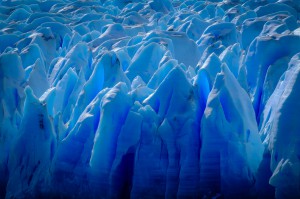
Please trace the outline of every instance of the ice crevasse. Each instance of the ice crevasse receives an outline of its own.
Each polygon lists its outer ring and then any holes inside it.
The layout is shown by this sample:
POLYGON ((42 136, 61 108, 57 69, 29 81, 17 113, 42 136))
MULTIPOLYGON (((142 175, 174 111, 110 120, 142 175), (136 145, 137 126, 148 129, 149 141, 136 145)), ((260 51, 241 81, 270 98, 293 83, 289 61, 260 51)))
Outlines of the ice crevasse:
POLYGON ((135 1, 119 0, 79 1, 63 0, 47 1, 32 0, 28 1, 0 1, 0 198, 300 198, 300 106, 299 102, 300 70, 300 2, 296 0, 201 1, 195 0, 167 0, 135 1))

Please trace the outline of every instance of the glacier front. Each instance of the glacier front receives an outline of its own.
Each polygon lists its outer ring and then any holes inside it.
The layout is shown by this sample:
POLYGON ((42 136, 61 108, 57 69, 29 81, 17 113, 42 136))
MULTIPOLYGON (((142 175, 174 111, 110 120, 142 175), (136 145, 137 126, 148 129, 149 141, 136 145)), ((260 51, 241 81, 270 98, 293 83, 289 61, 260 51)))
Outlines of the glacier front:
POLYGON ((300 0, 212 0, 208 1, 190 0, 90 0, 86 1, 60 0, 47 1, 41 0, 2 0, 0 4, 0 198, 300 198, 300 26, 300 0))

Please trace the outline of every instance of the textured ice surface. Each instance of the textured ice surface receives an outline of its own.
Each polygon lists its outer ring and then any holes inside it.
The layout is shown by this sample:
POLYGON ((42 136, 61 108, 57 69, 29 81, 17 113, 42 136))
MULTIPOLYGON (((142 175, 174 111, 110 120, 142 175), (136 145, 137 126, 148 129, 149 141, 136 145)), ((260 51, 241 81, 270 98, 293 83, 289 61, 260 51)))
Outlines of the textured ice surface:
POLYGON ((102 0, 80 1, 64 0, 46 1, 32 0, 24 1, 0 1, 0 198, 275 198, 300 198, 300 106, 299 102, 300 78, 300 0, 293 0, 201 1, 195 0, 102 0))

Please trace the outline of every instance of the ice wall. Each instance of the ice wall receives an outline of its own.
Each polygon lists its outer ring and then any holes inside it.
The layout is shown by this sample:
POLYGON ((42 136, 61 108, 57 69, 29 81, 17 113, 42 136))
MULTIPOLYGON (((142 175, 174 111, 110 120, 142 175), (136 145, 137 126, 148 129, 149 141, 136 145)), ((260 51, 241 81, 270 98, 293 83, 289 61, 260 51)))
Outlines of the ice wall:
POLYGON ((173 0, 129 1, 125 0, 77 1, 62 0, 52 1, 31 0, 27 1, 0 1, 0 198, 219 198, 283 198, 300 197, 300 183, 299 100, 300 4, 299 0, 281 1, 219 1, 173 0))

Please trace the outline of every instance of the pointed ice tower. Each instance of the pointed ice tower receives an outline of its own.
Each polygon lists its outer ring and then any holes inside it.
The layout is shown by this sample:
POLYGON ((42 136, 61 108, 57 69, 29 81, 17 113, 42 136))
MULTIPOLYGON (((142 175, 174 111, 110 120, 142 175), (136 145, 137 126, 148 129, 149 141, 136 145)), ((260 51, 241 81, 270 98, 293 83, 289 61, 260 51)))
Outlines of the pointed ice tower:
POLYGON ((20 134, 16 139, 11 151, 8 164, 9 178, 6 191, 7 191, 6 198, 33 197, 37 197, 37 194, 41 194, 45 186, 47 186, 45 179, 47 179, 50 164, 54 155, 56 147, 56 138, 55 138, 52 120, 48 116, 46 105, 41 103, 34 95, 30 87, 25 88, 26 97, 24 109, 24 114, 20 128, 20 134))
MULTIPOLYGON (((199 177, 199 131, 196 119, 197 103, 194 88, 186 77, 185 73, 180 66, 175 66, 168 74, 153 94, 148 97, 143 104, 148 104, 154 109, 157 114, 157 130, 153 132, 152 137, 148 143, 140 146, 140 151, 137 156, 140 157, 137 161, 133 183, 133 194, 134 198, 142 197, 142 193, 148 189, 155 190, 151 193, 151 197, 179 198, 192 197, 197 197, 199 177), (141 170, 148 168, 149 175, 139 176, 141 170), (150 185, 140 185, 144 181, 150 185)), ((144 129, 141 140, 143 141, 144 129)))
POLYGON ((212 90, 209 95, 206 108, 201 122, 201 142, 202 140, 200 159, 200 187, 202 194, 206 194, 210 192, 217 193, 223 193, 225 196, 234 197, 248 196, 250 188, 255 184, 255 173, 262 158, 263 149, 258 132, 255 118, 255 114, 250 100, 246 92, 243 90, 234 76, 224 63, 221 67, 221 73, 217 74, 212 90))

